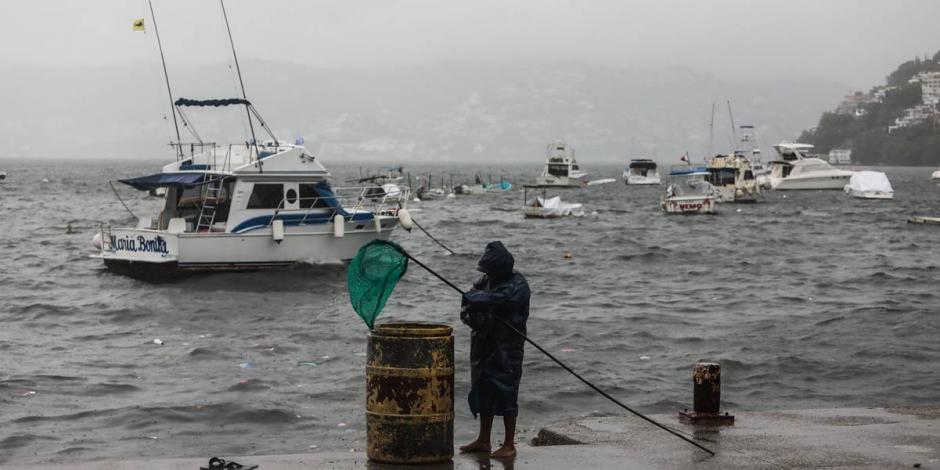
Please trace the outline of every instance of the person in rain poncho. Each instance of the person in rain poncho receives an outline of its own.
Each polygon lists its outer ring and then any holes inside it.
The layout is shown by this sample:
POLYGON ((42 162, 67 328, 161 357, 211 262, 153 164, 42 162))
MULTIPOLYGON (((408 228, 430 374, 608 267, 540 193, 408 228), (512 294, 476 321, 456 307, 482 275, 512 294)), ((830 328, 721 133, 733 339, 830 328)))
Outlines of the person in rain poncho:
POLYGON ((524 339, 505 324, 510 325, 521 333, 526 335, 526 323, 529 312, 530 289, 524 276, 513 270, 515 260, 501 242, 495 241, 488 244, 476 270, 485 273, 462 298, 461 320, 471 328, 471 390, 468 397, 471 413, 480 415, 480 431, 476 440, 459 448, 464 452, 491 452, 490 434, 494 416, 503 416, 505 428, 505 438, 501 447, 491 454, 495 458, 510 458, 515 456, 514 436, 518 412, 517 396, 522 373, 524 339))

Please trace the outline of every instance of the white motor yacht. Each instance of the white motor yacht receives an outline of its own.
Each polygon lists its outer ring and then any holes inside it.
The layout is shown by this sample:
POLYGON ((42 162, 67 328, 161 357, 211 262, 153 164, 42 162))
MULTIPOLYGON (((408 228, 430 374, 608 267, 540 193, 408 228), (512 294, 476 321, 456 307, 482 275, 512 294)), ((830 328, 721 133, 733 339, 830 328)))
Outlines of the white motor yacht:
POLYGON ((564 142, 559 140, 548 145, 547 150, 547 158, 542 173, 536 180, 537 185, 545 186, 568 187, 579 187, 585 185, 588 173, 582 172, 575 158, 575 151, 564 142))
POLYGON ((808 144, 796 144, 782 143, 774 147, 782 159, 771 162, 771 172, 767 179, 770 187, 776 190, 842 190, 856 172, 833 168, 827 161, 807 152, 814 147, 808 144))
POLYGON ((633 159, 623 173, 623 178, 626 185, 659 185, 661 180, 657 164, 653 160, 647 159, 633 159))
MULTIPOLYGON (((176 143, 177 161, 166 165, 160 173, 119 181, 140 190, 166 189, 162 211, 154 218, 140 218, 135 227, 114 227, 103 224, 93 242, 99 252, 92 257, 102 259, 108 268, 121 273, 150 277, 168 275, 182 271, 255 269, 287 265, 301 261, 328 262, 351 259, 364 244, 376 239, 387 239, 399 223, 398 215, 407 201, 408 189, 395 186, 393 192, 377 185, 353 188, 332 188, 328 181, 330 175, 317 158, 301 145, 279 141, 273 138, 261 144, 246 142, 222 145, 200 141, 189 144, 176 143)), ((270 135, 269 130, 252 105, 245 99, 203 100, 178 99, 175 103, 177 109, 186 106, 208 107, 245 106, 270 135)))

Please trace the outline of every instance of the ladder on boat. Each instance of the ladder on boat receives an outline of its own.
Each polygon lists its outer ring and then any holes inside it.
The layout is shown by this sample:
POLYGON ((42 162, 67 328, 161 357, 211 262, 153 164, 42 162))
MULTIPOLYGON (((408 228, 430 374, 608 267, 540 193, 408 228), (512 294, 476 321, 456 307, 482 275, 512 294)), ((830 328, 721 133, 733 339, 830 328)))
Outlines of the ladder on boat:
POLYGON ((209 182, 206 186, 205 196, 203 200, 203 203, 197 223, 196 230, 197 233, 202 231, 211 232, 215 220, 216 212, 216 208, 223 185, 223 178, 220 177, 209 182))

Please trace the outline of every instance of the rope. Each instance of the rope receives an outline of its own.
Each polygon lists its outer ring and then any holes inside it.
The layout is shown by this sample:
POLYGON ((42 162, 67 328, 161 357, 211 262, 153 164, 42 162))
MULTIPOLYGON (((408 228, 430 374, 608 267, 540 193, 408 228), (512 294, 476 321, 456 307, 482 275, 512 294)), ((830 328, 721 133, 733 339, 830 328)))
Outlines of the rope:
MULTIPOLYGON (((714 452, 688 438, 629 407, 602 390, 592 383, 584 378, 517 329, 501 318, 502 323, 526 341, 585 384, 598 393, 622 408, 652 424, 689 443, 713 456, 714 452)), ((462 295, 466 292, 403 250, 403 254, 433 275, 462 295)))
POLYGON ((112 190, 115 195, 124 208, 128 211, 133 218, 137 219, 137 217, 129 208, 124 202, 120 196, 116 189, 113 185, 113 182, 109 179, 108 183, 112 190))
POLYGON ((429 237, 433 241, 450 253, 450 254, 455 255, 456 253, 434 237, 426 230, 415 220, 412 217, 412 221, 416 227, 417 227, 429 237))

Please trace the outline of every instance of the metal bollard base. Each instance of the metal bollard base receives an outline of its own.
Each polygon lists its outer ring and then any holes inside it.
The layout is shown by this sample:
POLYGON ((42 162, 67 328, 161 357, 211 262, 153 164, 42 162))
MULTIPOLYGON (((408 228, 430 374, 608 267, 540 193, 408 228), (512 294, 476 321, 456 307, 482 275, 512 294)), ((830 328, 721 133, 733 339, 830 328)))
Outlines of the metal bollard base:
POLYGON ((730 426, 734 424, 734 415, 729 415, 726 411, 724 414, 708 413, 699 413, 692 411, 687 410, 678 412, 678 418, 680 422, 687 424, 709 426, 730 426))

